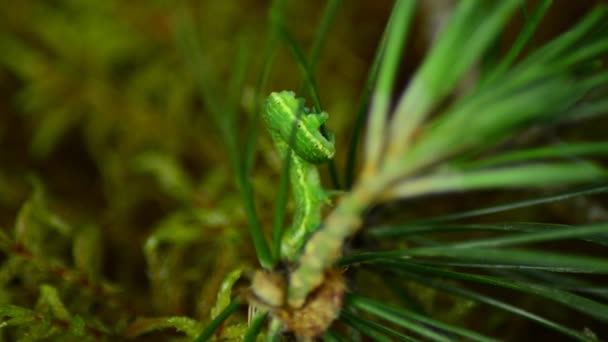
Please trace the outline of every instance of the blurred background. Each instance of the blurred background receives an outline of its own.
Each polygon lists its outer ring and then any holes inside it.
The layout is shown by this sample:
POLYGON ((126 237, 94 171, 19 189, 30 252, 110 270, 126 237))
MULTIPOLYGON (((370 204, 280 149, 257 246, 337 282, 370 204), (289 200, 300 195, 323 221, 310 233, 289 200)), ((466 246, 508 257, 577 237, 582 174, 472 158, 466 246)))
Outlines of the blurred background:
MULTIPOLYGON (((219 135, 198 87, 196 71, 188 63, 188 52, 181 48, 178 26, 183 19, 193 20, 209 85, 217 95, 218 103, 234 102, 240 119, 235 134, 246 135, 256 107, 256 86, 265 60, 264 47, 268 39, 268 1, 153 1, 24 0, 1 1, 0 22, 0 228, 3 233, 0 279, 0 303, 36 308, 42 283, 54 285, 69 310, 98 322, 100 331, 128 327, 134 317, 184 315, 207 321, 222 278, 232 269, 257 266, 232 172, 219 135), (248 58, 246 80, 238 98, 226 97, 240 55, 248 58)), ((389 0, 361 1, 343 1, 330 30, 316 69, 316 80, 324 110, 330 113, 329 128, 336 133, 339 151, 348 145, 354 116, 365 79, 393 3, 389 0)), ((404 85, 451 8, 451 0, 421 1, 398 84, 404 85)), ((270 224, 280 162, 262 130, 253 180, 261 221, 270 224)), ((305 51, 309 51, 326 1, 289 1, 283 20, 305 51)), ((594 5, 594 1, 556 1, 535 38, 538 44, 563 31, 594 5)), ((302 76, 289 50, 281 45, 267 85, 260 97, 271 91, 302 88, 302 76)), ((514 18, 502 44, 504 48, 514 38, 522 18, 514 18)), ((337 166, 342 169, 345 156, 338 152, 337 166)), ((441 203, 429 212, 446 210, 441 203)), ((10 330, 5 337, 16 336, 10 330)))

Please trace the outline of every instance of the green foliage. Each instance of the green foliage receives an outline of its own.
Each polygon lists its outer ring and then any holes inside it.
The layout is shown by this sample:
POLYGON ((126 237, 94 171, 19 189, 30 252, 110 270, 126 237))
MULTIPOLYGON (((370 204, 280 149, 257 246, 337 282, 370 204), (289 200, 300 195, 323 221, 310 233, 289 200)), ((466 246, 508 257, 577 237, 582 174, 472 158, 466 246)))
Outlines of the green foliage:
MULTIPOLYGON (((607 339, 608 216, 606 207, 606 123, 608 84, 608 7, 590 7, 567 24, 551 27, 554 13, 570 13, 567 2, 506 0, 448 2, 430 11, 433 1, 356 2, 238 1, 16 1, 0 13, 0 255, 0 341, 216 340, 221 341, 287 341, 304 334, 305 318, 333 317, 339 314, 330 303, 338 301, 342 312, 320 338, 326 341, 521 340, 541 331, 546 339, 569 338, 586 341, 607 339), (269 93, 292 88, 312 105, 311 113, 330 112, 312 126, 319 139, 335 135, 335 156, 326 169, 313 165, 314 185, 288 176, 295 164, 263 129, 264 101, 269 93), (284 228, 312 201, 289 198, 289 185, 314 190, 323 195, 336 193, 334 205, 316 206, 315 219, 289 254, 279 251, 284 228), (286 304, 271 308, 255 306, 250 278, 257 266, 286 282, 277 290, 286 304)), ((293 124, 287 121, 283 128, 289 138, 293 124)))
POLYGON ((131 338, 148 333, 169 328, 172 328, 179 332, 183 333, 192 339, 195 338, 201 329, 201 323, 193 319, 186 317, 177 317, 139 318, 131 324, 125 335, 131 338))

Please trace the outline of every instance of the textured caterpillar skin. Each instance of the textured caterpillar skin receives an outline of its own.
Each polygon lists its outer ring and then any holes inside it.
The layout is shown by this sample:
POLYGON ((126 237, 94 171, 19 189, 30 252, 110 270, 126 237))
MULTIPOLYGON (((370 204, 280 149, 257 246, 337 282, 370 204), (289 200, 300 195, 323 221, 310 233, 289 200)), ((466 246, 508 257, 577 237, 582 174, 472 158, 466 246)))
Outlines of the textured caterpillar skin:
POLYGON ((315 165, 332 159, 335 153, 333 136, 327 139, 320 133, 319 128, 328 118, 327 112, 311 113, 304 105, 304 99, 296 98, 294 93, 289 91, 271 93, 266 101, 263 117, 267 128, 281 156, 285 158, 290 147, 289 142, 292 141, 292 153, 288 153, 290 157, 290 181, 296 206, 294 217, 292 224, 285 232, 281 244, 281 255, 288 260, 294 260, 309 235, 317 229, 321 222, 321 207, 327 200, 327 196, 321 185, 318 172, 315 165))
POLYGON ((280 141, 287 144, 291 139, 294 129, 294 121, 298 121, 292 148, 297 156, 310 163, 317 164, 325 162, 333 158, 335 151, 333 139, 328 140, 319 131, 320 126, 324 124, 328 117, 328 114, 324 112, 318 113, 311 113, 304 105, 304 100, 300 98, 296 98, 294 93, 290 91, 284 91, 280 92, 274 92, 270 94, 266 101, 264 116, 265 122, 275 142, 280 141))
POLYGON ((287 297, 289 307, 296 309, 305 306, 309 294, 325 282, 325 271, 329 268, 339 259, 343 241, 361 226, 360 214, 368 201, 362 201, 356 196, 345 197, 330 214, 324 220, 325 225, 323 229, 316 232, 311 236, 298 260, 300 265, 290 273, 287 297))

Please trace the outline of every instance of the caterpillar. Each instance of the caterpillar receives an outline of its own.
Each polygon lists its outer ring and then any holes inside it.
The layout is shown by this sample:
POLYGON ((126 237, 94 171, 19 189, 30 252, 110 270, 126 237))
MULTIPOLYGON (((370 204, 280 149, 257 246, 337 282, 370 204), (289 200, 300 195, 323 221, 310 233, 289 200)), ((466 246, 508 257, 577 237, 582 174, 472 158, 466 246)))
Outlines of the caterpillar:
MULTIPOLYGON (((271 92, 266 101, 263 113, 264 122, 280 155, 284 157, 284 163, 289 163, 289 177, 296 206, 293 220, 291 226, 287 228, 281 242, 281 259, 294 262, 302 247, 312 233, 318 230, 321 223, 321 206, 329 199, 321 185, 316 165, 332 159, 335 153, 335 147, 333 134, 326 138, 319 130, 329 116, 326 112, 316 113, 305 107, 304 99, 296 98, 294 93, 289 91, 271 92)), ((269 311, 296 335, 309 339, 318 336, 337 318, 343 303, 346 287, 340 271, 328 269, 323 275, 324 281, 305 302, 295 308, 289 305, 288 290, 291 286, 287 280, 287 275, 279 272, 259 271, 255 272, 248 298, 251 305, 269 311)))
POLYGON ((305 107, 304 100, 296 97, 294 92, 288 91, 272 92, 266 100, 263 113, 263 119, 275 146, 280 155, 290 159, 289 177, 295 202, 295 212, 291 226, 286 229, 281 242, 281 254, 283 258, 293 261, 311 233, 315 231, 321 223, 321 206, 329 199, 321 185, 318 171, 316 165, 332 159, 335 153, 334 137, 331 133, 327 139, 318 129, 324 124, 328 117, 326 112, 317 113, 305 107))

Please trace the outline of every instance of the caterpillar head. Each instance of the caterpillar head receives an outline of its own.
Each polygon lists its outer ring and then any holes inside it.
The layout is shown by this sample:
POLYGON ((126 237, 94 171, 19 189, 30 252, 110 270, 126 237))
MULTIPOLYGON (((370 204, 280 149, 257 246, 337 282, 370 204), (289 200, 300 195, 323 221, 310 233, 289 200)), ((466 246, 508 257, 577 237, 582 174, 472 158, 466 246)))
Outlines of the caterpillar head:
POLYGON ((266 125, 274 139, 290 144, 296 154, 303 159, 311 163, 322 163, 332 159, 335 153, 335 148, 333 138, 327 139, 318 129, 324 124, 328 117, 327 112, 316 113, 306 108, 303 98, 296 98, 294 93, 290 91, 284 91, 280 92, 272 92, 266 101, 263 115, 266 125))

